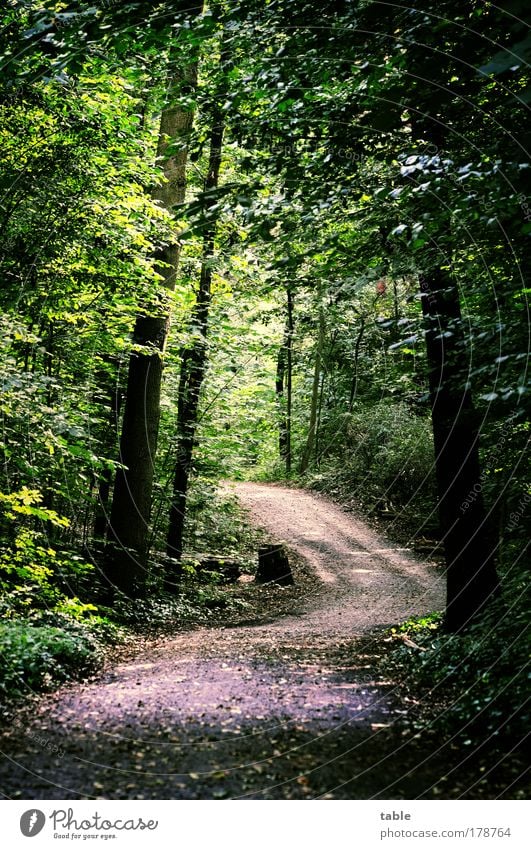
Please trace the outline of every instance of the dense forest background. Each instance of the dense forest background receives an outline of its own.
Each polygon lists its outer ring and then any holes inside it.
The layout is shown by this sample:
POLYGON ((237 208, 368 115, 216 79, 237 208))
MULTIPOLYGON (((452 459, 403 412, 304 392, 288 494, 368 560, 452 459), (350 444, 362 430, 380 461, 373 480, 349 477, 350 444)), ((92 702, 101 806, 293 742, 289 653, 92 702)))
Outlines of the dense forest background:
MULTIPOLYGON (((0 628, 8 661, 0 685, 5 694, 46 685, 50 671, 41 658, 56 658, 56 678, 91 667, 102 643, 116 638, 116 623, 180 616, 220 594, 219 585, 200 583, 196 552, 238 556, 251 543, 238 507, 217 485, 227 479, 286 481, 322 491, 363 513, 396 539, 444 562, 449 584, 445 626, 426 676, 447 675, 458 663, 460 687, 480 679, 474 711, 498 698, 498 714, 524 710, 527 535, 531 497, 526 451, 529 438, 529 278, 531 219, 528 113, 531 96, 529 10, 523 0, 386 4, 370 1, 321 4, 305 0, 128 3, 7 1, 1 11, 0 319, 1 323, 0 628)), ((432 639, 440 611, 417 627, 415 640, 432 639)))

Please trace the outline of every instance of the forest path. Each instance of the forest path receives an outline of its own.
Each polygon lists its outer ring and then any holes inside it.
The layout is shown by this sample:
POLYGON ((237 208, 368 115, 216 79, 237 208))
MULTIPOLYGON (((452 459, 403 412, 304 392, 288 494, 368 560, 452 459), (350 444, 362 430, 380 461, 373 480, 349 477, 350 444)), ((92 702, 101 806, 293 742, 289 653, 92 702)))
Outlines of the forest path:
POLYGON ((302 600, 304 614, 289 619, 283 618, 271 627, 277 630, 325 636, 351 636, 385 625, 390 625, 444 606, 444 577, 430 565, 423 564, 406 549, 398 547, 369 528, 367 524, 344 510, 325 496, 283 486, 251 483, 235 483, 226 488, 235 493, 255 524, 265 529, 275 541, 283 541, 310 565, 317 578, 312 594, 302 600))
POLYGON ((462 759, 458 747, 438 749, 438 742, 394 727, 409 707, 378 670, 378 661, 386 648, 376 627, 442 605, 442 585, 433 567, 423 565, 372 532, 366 525, 322 497, 282 487, 245 483, 234 485, 237 494, 254 519, 277 539, 284 538, 315 569, 315 591, 300 599, 300 609, 265 624, 200 629, 152 642, 133 658, 117 664, 92 682, 63 688, 20 715, 1 741, 0 788, 6 797, 34 799, 123 798, 197 799, 202 798, 411 798, 448 793, 445 776, 462 759))

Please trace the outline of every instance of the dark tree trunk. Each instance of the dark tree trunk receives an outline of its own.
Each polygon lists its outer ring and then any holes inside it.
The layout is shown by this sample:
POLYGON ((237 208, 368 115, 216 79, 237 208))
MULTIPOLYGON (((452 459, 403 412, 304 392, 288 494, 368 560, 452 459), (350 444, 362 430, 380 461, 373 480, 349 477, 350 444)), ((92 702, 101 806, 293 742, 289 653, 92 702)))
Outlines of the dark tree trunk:
POLYGON ((288 330, 286 342, 287 354, 287 373, 286 390, 287 394, 286 401, 286 452, 285 456, 286 470, 286 475, 290 477, 292 466, 292 405, 293 393, 292 389, 293 381, 293 344, 294 322, 294 295, 288 285, 287 294, 287 330, 288 330))
POLYGON ((287 477, 291 474, 291 422, 292 400, 292 347, 293 325, 293 296, 288 286, 287 293, 287 312, 283 343, 278 353, 276 379, 276 391, 279 415, 279 453, 285 464, 287 477))
POLYGON ((278 445, 280 458, 285 460, 286 455, 287 435, 285 408, 285 399, 284 395, 286 367, 286 332, 285 332, 283 341, 279 349, 277 357, 276 379, 275 384, 279 421, 279 428, 278 445))
MULTIPOLYGON (((217 200, 213 197, 207 204, 207 221, 203 237, 203 257, 198 291, 191 322, 190 333, 191 344, 182 350, 180 379, 178 393, 178 415, 175 465, 172 497, 170 506, 167 553, 171 559, 166 569, 165 580, 166 588, 171 590, 181 576, 179 563, 182 553, 184 527, 189 483, 198 418, 199 399, 207 363, 207 343, 212 274, 212 263, 214 254, 218 212, 214 208, 217 200)), ((212 125, 208 170, 204 185, 205 194, 216 189, 219 183, 219 179, 224 129, 224 112, 219 102, 214 109, 212 125)))
POLYGON ((326 373, 324 369, 321 374, 318 405, 315 436, 314 455, 315 468, 319 468, 320 464, 320 443, 321 429, 322 415, 324 400, 324 392, 326 380, 326 373))
POLYGON ((440 519, 445 548, 447 587, 446 628, 454 633, 462 630, 481 612, 486 604, 499 591, 495 563, 495 544, 491 536, 483 500, 478 446, 479 440, 478 424, 468 383, 467 363, 458 292, 452 280, 439 269, 420 278, 420 285, 425 326, 440 519))
MULTIPOLYGON (((113 544, 109 552, 107 575, 112 582, 125 591, 132 592, 145 582, 149 534, 154 465, 158 438, 163 356, 169 325, 169 299, 166 294, 175 288, 180 248, 177 240, 164 248, 156 257, 158 271, 162 278, 164 288, 159 309, 155 314, 140 314, 137 318, 133 335, 134 350, 130 357, 126 396, 120 444, 120 463, 124 466, 116 474, 108 538, 113 544)), ((184 201, 187 152, 186 144, 193 122, 193 113, 190 109, 171 105, 171 98, 196 85, 197 66, 193 65, 173 79, 168 95, 170 106, 162 112, 157 156, 162 163, 166 181, 154 193, 154 198, 168 211, 184 201), (181 149, 168 155, 168 147, 180 141, 181 149)))

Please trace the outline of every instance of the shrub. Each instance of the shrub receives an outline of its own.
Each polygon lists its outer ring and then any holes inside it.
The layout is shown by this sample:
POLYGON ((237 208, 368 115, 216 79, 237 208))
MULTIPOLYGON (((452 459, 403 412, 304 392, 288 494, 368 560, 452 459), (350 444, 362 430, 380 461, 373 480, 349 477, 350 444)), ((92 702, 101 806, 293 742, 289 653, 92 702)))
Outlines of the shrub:
MULTIPOLYGON (((433 444, 431 425, 426 418, 415 415, 406 404, 386 401, 370 407, 359 404, 352 413, 344 416, 342 427, 334 423, 334 434, 320 471, 309 479, 311 486, 346 500, 353 499, 366 511, 401 511, 401 522, 416 530, 434 510, 436 503, 433 444)), ((429 530, 435 530, 437 522, 434 518, 429 530)))
POLYGON ((390 663, 411 688, 424 690, 427 701, 437 704, 443 702, 443 709, 435 720, 438 725, 456 735, 466 744, 480 744, 490 737, 497 739, 507 738, 514 742, 521 740, 527 732, 529 720, 529 657, 530 643, 528 622, 531 604, 524 570, 507 576, 502 582, 502 598, 494 602, 486 611, 484 617, 461 635, 444 634, 438 615, 412 620, 393 630, 394 634, 404 633, 425 651, 420 652, 403 645, 391 654, 390 663))
MULTIPOLYGON (((68 528, 69 520, 42 505, 43 498, 40 491, 23 486, 18 491, 7 494, 0 492, 0 611, 16 616, 36 608, 48 607, 67 602, 64 591, 72 592, 93 568, 78 555, 71 553, 62 554, 51 544, 46 531, 68 528)), ((77 599, 70 601, 75 605, 77 599)))
POLYGON ((73 620, 65 626, 65 622, 61 622, 61 627, 45 624, 38 625, 20 620, 0 622, 0 654, 2 661, 0 672, 0 699, 5 702, 9 698, 25 694, 30 690, 37 691, 44 690, 69 679, 82 677, 96 670, 102 660, 102 646, 91 632, 79 625, 73 620))
POLYGON ((219 490, 216 484, 198 477, 193 482, 190 493, 186 518, 185 535, 185 549, 193 552, 208 553, 220 553, 227 557, 236 556, 256 560, 256 550, 264 534, 250 524, 236 497, 227 491, 219 490))

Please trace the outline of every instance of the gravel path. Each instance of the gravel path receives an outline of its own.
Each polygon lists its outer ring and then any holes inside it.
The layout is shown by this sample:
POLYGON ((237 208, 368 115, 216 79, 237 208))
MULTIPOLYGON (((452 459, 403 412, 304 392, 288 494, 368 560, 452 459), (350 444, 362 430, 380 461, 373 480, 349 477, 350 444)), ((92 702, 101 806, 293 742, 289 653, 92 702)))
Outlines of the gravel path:
POLYGON ((305 558, 316 575, 313 589, 300 597, 295 610, 264 625, 202 629, 154 641, 133 658, 118 664, 91 683, 68 686, 40 700, 31 713, 21 713, 1 739, 0 787, 5 797, 36 799, 115 798, 209 799, 237 798, 287 799, 296 798, 411 798, 449 794, 445 776, 461 759, 462 752, 396 728, 396 723, 408 709, 390 682, 375 670, 385 648, 380 627, 442 606, 444 592, 437 571, 373 533, 365 524, 322 497, 282 487, 244 483, 235 485, 236 493, 257 524, 305 558))
POLYGON ((255 523, 264 528, 276 541, 283 541, 309 563, 318 578, 313 597, 305 598, 304 615, 289 620, 283 619, 274 627, 283 631, 290 629, 314 634, 348 636, 404 620, 411 616, 442 608, 444 604, 444 578, 432 567, 421 563, 405 549, 397 547, 371 530, 366 523, 347 513, 325 496, 284 487, 249 483, 240 483, 230 485, 255 523))

